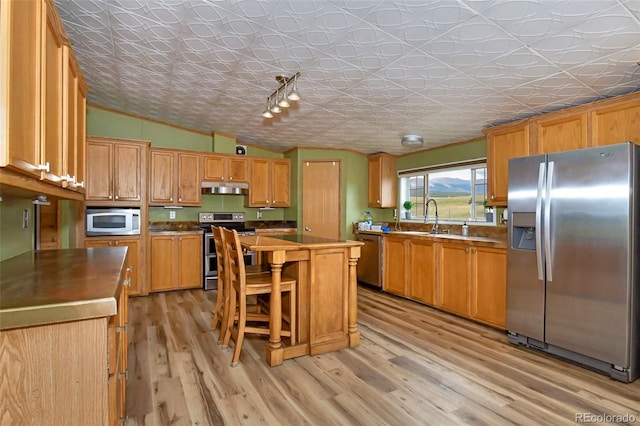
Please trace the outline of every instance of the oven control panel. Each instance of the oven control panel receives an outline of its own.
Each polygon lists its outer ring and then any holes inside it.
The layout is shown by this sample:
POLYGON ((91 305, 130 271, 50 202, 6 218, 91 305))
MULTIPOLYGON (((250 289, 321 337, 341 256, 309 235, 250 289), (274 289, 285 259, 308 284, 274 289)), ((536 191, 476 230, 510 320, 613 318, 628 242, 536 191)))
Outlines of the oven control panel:
POLYGON ((202 223, 230 222, 245 222, 245 212, 238 212, 232 213, 222 212, 218 213, 214 212, 199 212, 199 222, 202 223))

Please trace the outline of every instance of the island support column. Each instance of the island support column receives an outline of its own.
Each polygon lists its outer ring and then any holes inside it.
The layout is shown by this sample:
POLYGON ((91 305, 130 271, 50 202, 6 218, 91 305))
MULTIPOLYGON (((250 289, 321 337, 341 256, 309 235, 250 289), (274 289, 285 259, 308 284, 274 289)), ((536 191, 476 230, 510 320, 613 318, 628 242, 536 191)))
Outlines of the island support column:
POLYGON ((357 327, 357 261, 361 254, 360 246, 358 246, 349 248, 349 268, 348 309, 348 323, 349 343, 349 347, 354 347, 359 345, 360 341, 360 334, 357 327))
POLYGON ((274 251, 269 254, 269 261, 271 265, 272 277, 272 287, 270 301, 270 332, 269 343, 266 352, 267 363, 271 366, 282 365, 284 360, 284 351, 281 340, 282 314, 281 279, 283 265, 285 261, 286 255, 286 251, 274 251))

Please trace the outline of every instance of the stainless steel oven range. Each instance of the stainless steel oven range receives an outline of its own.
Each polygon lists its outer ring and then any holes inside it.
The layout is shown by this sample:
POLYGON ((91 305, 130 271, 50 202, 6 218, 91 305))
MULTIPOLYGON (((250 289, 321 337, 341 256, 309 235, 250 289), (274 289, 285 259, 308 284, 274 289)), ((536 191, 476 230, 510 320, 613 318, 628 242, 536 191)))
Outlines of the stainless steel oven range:
MULTIPOLYGON (((239 235, 255 235, 255 229, 245 227, 245 216, 244 212, 237 212, 233 213, 223 212, 199 212, 199 227, 204 230, 203 256, 204 274, 203 286, 204 290, 211 290, 217 288, 217 280, 218 276, 216 251, 211 228, 211 225, 221 226, 230 229, 235 229, 239 235)), ((248 250, 244 255, 245 265, 254 265, 257 261, 256 253, 248 250)))

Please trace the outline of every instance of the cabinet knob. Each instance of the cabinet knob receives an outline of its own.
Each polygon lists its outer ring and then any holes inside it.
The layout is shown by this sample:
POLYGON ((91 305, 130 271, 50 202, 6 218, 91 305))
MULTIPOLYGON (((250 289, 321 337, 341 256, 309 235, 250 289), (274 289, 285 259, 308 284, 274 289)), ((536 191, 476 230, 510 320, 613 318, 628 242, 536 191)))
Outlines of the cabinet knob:
POLYGON ((492 201, 494 199, 494 195, 492 193, 491 198, 492 201))
POLYGON ((112 195, 109 195, 108 198, 110 201, 112 199, 112 195))
POLYGON ((266 204, 269 204, 271 202, 268 200, 266 200, 266 204))
POLYGON ((304 231, 308 231, 307 232, 311 231, 311 228, 306 226, 304 227, 304 231))
POLYGON ((47 162, 44 164, 40 164, 37 166, 37 170, 41 171, 50 172, 50 164, 51 163, 47 162))
POLYGON ((469 253, 469 248, 465 248, 465 253, 469 253))
POLYGON ((229 177, 230 182, 232 180, 234 179, 231 177, 229 177))
POLYGON ((76 185, 76 187, 83 188, 84 188, 84 181, 80 181, 82 182, 77 182, 76 185))
POLYGON ((476 248, 472 248, 471 251, 472 253, 476 253, 476 248))
POLYGON ((182 202, 182 199, 180 198, 177 200, 180 202, 182 202))
POLYGON ((173 200, 173 198, 170 198, 169 201, 172 202, 173 200))

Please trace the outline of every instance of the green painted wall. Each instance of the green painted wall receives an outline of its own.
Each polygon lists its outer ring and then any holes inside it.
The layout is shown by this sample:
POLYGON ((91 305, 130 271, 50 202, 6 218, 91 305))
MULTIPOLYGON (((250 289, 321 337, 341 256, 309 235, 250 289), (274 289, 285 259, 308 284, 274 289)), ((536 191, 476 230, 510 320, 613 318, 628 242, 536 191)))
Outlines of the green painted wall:
POLYGON ((436 149, 420 151, 415 154, 399 157, 397 160, 397 170, 403 170, 420 167, 458 162, 468 160, 479 158, 486 158, 486 141, 484 139, 470 142, 457 144, 436 149))
POLYGON ((4 194, 0 203, 0 261, 23 253, 34 249, 34 211, 32 199, 22 198, 4 194), (22 228, 22 224, 23 210, 27 210, 29 215, 29 222, 27 228, 22 228))

